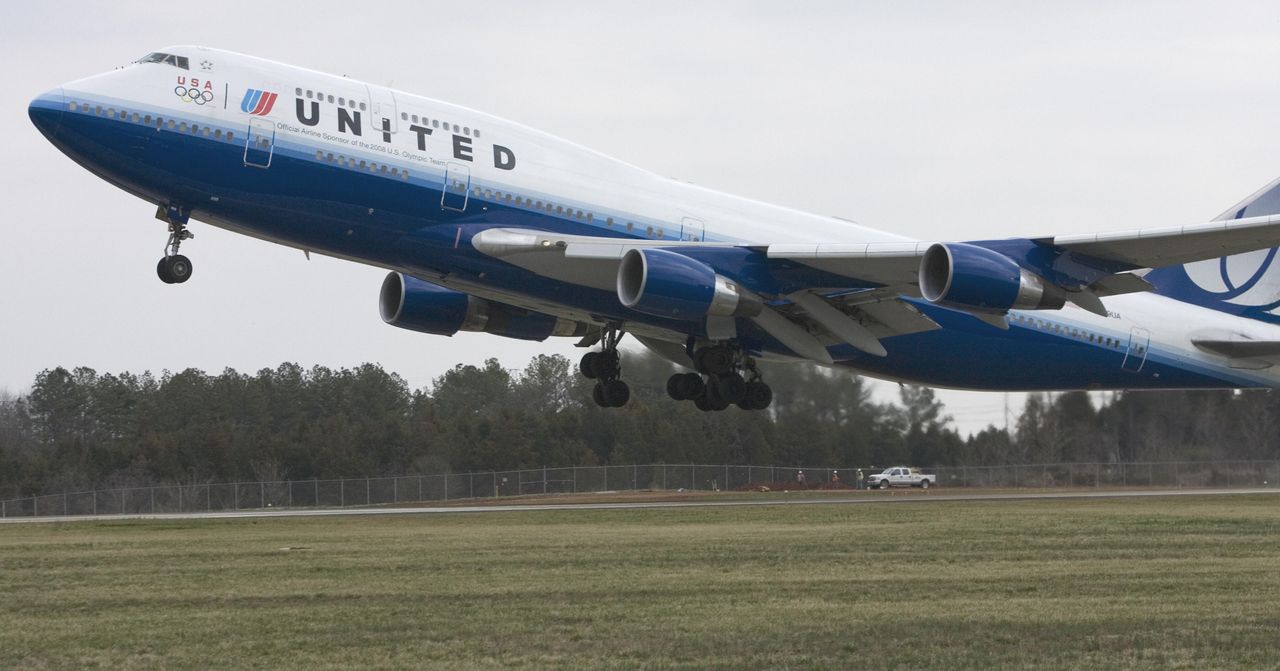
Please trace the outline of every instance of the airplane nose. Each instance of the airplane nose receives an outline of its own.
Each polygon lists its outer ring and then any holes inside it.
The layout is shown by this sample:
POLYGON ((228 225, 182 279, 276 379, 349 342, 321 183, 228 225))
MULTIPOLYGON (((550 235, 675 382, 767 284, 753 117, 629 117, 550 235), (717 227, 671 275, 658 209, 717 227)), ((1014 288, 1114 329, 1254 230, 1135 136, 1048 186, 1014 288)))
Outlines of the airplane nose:
POLYGON ((51 137, 56 134, 62 119, 66 103, 63 89, 59 87, 43 94, 34 99, 29 105, 28 112, 33 124, 47 137, 51 137))

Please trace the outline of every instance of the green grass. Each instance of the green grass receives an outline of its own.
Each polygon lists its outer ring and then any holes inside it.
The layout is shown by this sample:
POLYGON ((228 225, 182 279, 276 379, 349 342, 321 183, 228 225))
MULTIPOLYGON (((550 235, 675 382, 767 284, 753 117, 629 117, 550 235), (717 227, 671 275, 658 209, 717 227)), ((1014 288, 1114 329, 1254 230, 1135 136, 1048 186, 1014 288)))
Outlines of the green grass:
POLYGON ((510 667, 743 669, 748 668, 1275 668, 1280 661, 1280 502, 1274 496, 1129 500, 795 506, 629 511, 573 511, 341 518, 127 522, 0 526, 0 668, 506 668, 510 667))

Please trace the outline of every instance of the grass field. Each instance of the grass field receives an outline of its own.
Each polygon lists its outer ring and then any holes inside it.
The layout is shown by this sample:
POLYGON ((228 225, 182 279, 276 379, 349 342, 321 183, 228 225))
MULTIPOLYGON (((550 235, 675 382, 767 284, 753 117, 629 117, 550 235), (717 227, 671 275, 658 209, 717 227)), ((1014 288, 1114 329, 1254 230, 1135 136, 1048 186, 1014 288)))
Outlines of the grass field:
POLYGON ((618 511, 529 512, 349 518, 104 522, 0 526, 0 668, 504 668, 509 667, 742 669, 747 668, 1276 668, 1280 663, 1280 500, 1275 495, 1124 500, 796 506, 618 511))

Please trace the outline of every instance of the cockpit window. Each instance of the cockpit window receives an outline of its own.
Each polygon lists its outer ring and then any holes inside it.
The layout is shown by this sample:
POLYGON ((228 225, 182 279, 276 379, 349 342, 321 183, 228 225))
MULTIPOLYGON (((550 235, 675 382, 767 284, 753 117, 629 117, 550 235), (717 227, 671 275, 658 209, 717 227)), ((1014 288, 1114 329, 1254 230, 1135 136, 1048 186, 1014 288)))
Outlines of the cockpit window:
POLYGON ((184 70, 189 70, 189 59, 186 57, 158 52, 153 52, 142 58, 137 61, 139 63, 162 63, 177 67, 184 70))

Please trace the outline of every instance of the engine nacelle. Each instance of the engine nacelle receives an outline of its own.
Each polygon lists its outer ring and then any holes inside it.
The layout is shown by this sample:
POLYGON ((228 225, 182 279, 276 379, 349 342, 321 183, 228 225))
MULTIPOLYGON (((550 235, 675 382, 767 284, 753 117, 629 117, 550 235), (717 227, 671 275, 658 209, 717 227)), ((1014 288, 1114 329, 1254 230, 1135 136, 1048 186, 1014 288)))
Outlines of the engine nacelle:
POLYGON ((651 248, 628 250, 620 264, 617 277, 617 295, 625 307, 656 316, 695 321, 708 316, 736 316, 750 317, 760 314, 763 306, 759 298, 739 287, 737 283, 719 275, 709 266, 699 261, 668 250, 651 248))
POLYGON ((1064 306, 1065 298, 1063 290, 1024 268, 1007 256, 983 247, 960 243, 933 244, 925 253, 919 269, 919 283, 922 295, 930 302, 970 310, 1002 313, 1012 309, 1058 309, 1064 306))
POLYGON ((579 337, 586 335, 590 329, 588 325, 483 299, 397 273, 392 272, 384 279, 379 298, 379 311, 384 322, 394 326, 431 334, 451 336, 460 331, 481 331, 509 338, 540 341, 552 336, 566 336, 579 337))

